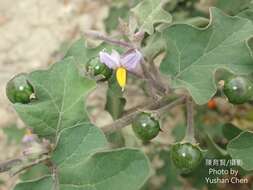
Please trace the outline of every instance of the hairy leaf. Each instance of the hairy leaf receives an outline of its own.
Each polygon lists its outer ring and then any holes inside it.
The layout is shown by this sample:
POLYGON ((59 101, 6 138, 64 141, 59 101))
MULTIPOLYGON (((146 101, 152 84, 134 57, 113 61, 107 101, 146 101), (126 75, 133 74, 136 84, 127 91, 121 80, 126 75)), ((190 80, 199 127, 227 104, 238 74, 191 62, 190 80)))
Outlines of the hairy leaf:
POLYGON ((123 6, 121 7, 115 6, 111 7, 110 8, 108 17, 104 20, 105 26, 107 32, 110 33, 117 28, 117 27, 119 23, 119 18, 123 19, 127 18, 129 13, 128 6, 123 6))
POLYGON ((162 1, 160 0, 155 0, 157 1, 151 0, 145 0, 141 2, 138 5, 132 9, 132 11, 138 20, 140 28, 140 30, 146 32, 151 35, 154 31, 154 25, 164 23, 171 23, 172 19, 171 15, 162 8, 162 1))
POLYGON ((249 8, 251 9, 247 9, 241 12, 236 16, 238 16, 249 19, 249 20, 253 21, 253 8, 249 8))
POLYGON ((84 65, 84 66, 88 64, 90 60, 98 56, 98 53, 108 46, 104 43, 103 43, 96 47, 92 48, 87 46, 87 42, 85 41, 86 40, 82 38, 73 43, 73 44, 67 52, 65 56, 66 57, 74 57, 75 61, 79 64, 84 65))
POLYGON ((219 8, 226 12, 227 13, 234 15, 238 13, 248 7, 249 7, 251 0, 239 0, 241 1, 235 0, 217 0, 215 4, 215 7, 219 8))
POLYGON ((235 137, 227 146, 227 150, 233 159, 241 160, 242 162, 242 168, 246 170, 253 170, 253 158, 252 160, 253 152, 253 133, 251 132, 242 132, 239 136, 235 137))
POLYGON ((35 91, 36 100, 35 100, 28 104, 15 104, 14 106, 21 118, 29 127, 33 128, 34 132, 41 137, 47 137, 49 136, 56 137, 63 129, 72 127, 88 119, 88 115, 84 109, 84 99, 95 86, 95 82, 88 79, 80 75, 73 58, 68 58, 53 65, 49 70, 32 72, 28 77, 29 82, 31 83, 35 91))
POLYGON ((176 24, 163 31, 162 35, 167 47, 167 54, 161 64, 160 68, 163 73, 171 77, 173 88, 185 88, 190 92, 197 104, 202 104, 207 103, 210 98, 215 94, 216 90, 214 75, 217 70, 222 68, 238 75, 248 74, 253 71, 253 65, 252 52, 248 44, 249 39, 252 37, 253 31, 253 23, 247 19, 236 17, 227 16, 219 10, 215 8, 211 8, 211 20, 209 26, 203 29, 184 24, 176 24))
POLYGON ((25 181, 32 180, 36 178, 40 178, 46 175, 49 175, 50 173, 50 169, 44 164, 39 164, 37 165, 32 167, 26 170, 26 172, 19 176, 20 180, 25 181))
POLYGON ((222 130, 224 137, 230 141, 231 140, 237 136, 243 131, 231 123, 227 123, 222 126, 222 130))
MULTIPOLYGON (((52 156, 53 161, 57 167, 59 175, 59 185, 61 190, 116 190, 120 189, 125 190, 137 190, 143 185, 150 173, 148 160, 140 151, 133 149, 121 149, 110 151, 102 151, 98 152, 99 150, 104 149, 106 142, 105 137, 99 129, 88 123, 83 123, 78 126, 72 128, 66 129, 62 131, 55 151, 52 156)), ((53 177, 49 175, 34 181, 29 181, 17 184, 15 190, 30 190, 51 189, 53 186, 53 177)))

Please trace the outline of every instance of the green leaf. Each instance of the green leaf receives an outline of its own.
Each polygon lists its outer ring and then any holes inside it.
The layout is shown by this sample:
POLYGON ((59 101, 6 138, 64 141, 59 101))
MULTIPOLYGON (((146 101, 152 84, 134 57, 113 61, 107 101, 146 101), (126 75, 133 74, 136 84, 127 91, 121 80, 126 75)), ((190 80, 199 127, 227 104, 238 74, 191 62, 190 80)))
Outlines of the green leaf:
POLYGON ((26 170, 26 172, 20 176, 20 178, 22 181, 26 181, 36 179, 46 175, 50 174, 49 168, 45 165, 43 164, 39 164, 35 166, 26 170))
POLYGON ((164 150, 162 151, 161 151, 159 155, 161 160, 165 163, 164 164, 163 167, 158 169, 157 172, 158 175, 161 176, 165 177, 165 181, 160 188, 160 190, 176 189, 182 186, 182 184, 178 177, 180 175, 176 168, 173 164, 171 160, 170 152, 164 150))
POLYGON ((215 7, 222 9, 223 11, 229 14, 235 15, 236 14, 248 7, 249 7, 251 0, 239 0, 241 1, 235 0, 220 0, 216 1, 215 7))
POLYGON ((206 133, 205 136, 205 141, 208 147, 208 150, 212 152, 212 154, 216 155, 218 157, 223 157, 227 156, 227 154, 226 150, 225 150, 218 145, 211 136, 210 134, 206 133))
POLYGON ((15 190, 39 190, 52 189, 53 184, 53 180, 51 176, 46 176, 38 180, 35 180, 27 182, 21 182, 17 185, 16 186, 14 189, 15 190))
POLYGON ((101 131, 93 125, 89 123, 85 122, 83 122, 74 127, 67 129, 63 130, 59 137, 59 138, 56 149, 54 151, 52 158, 54 162, 58 167, 63 168, 74 167, 75 165, 79 165, 81 161, 83 162, 87 159, 89 155, 96 152, 96 151, 104 149, 107 143, 105 138, 101 131))
POLYGON ((162 35, 160 34, 162 33, 156 33, 150 36, 146 39, 145 45, 142 49, 142 50, 144 57, 150 60, 154 59, 157 55, 163 51, 166 44, 165 43, 162 35))
POLYGON ((88 120, 88 116, 84 108, 84 100, 90 92, 95 86, 95 82, 88 79, 80 75, 74 60, 73 58, 68 58, 53 65, 49 70, 32 72, 28 77, 29 82, 30 82, 35 90, 36 100, 28 104, 15 104, 14 106, 21 118, 29 127, 33 128, 33 131, 41 137, 56 137, 63 129, 72 127, 84 121, 88 120))
MULTIPOLYGON (((100 130, 91 124, 87 123, 83 123, 78 126, 72 128, 66 129, 62 131, 55 151, 52 156, 53 161, 57 167, 59 175, 60 190, 119 190, 117 189, 126 190, 137 190, 142 186, 149 176, 150 172, 149 167, 149 163, 145 155, 140 151, 133 149, 121 149, 110 151, 98 151, 105 148, 106 141, 104 136, 100 130)), ((52 189, 53 184, 53 180, 52 176, 46 176, 42 178, 34 181, 29 181, 17 184, 14 190, 28 190, 52 189)))
POLYGON ((175 140, 175 142, 179 142, 184 138, 186 129, 186 125, 183 123, 179 123, 179 124, 175 126, 172 130, 172 132, 171 132, 175 140))
POLYGON ((253 8, 249 9, 245 9, 247 10, 241 12, 241 13, 238 14, 238 16, 249 19, 249 20, 253 21, 253 8))
POLYGON ((64 57, 66 58, 69 57, 73 57, 79 68, 83 69, 84 73, 87 71, 87 65, 92 62, 91 61, 99 58, 99 52, 105 50, 108 52, 109 52, 113 49, 118 51, 120 53, 124 51, 122 47, 112 45, 104 42, 99 45, 95 47, 89 47, 87 44, 86 40, 83 38, 81 38, 72 44, 72 45, 67 52, 64 57))
POLYGON ((126 102, 126 100, 123 96, 123 94, 122 90, 118 84, 116 80, 116 76, 115 78, 114 74, 108 82, 107 97, 105 109, 106 110, 109 112, 114 120, 117 119, 122 116, 126 102))
MULTIPOLYGON (((122 90, 118 84, 116 80, 116 79, 115 75, 113 75, 108 82, 108 86, 106 100, 105 110, 109 112, 113 119, 115 120, 121 117, 123 113, 126 102, 126 100, 123 96, 123 94, 122 90)), ((114 147, 120 147, 124 146, 125 142, 124 138, 121 132, 122 131, 115 131, 115 132, 107 134, 107 139, 111 144, 114 147)))
POLYGON ((115 148, 120 148, 125 146, 125 139, 121 130, 117 131, 110 133, 105 134, 108 142, 110 143, 110 147, 115 148))
POLYGON ((90 60, 98 56, 98 53, 108 46, 104 43, 103 43, 96 47, 89 47, 88 48, 86 40, 82 38, 73 43, 73 44, 67 52, 65 56, 65 58, 68 57, 74 57, 75 61, 79 64, 84 66, 89 63, 90 60))
POLYGON ((160 66, 161 72, 171 77, 172 81, 172 86, 175 88, 186 88, 190 93, 198 105, 206 103, 215 93, 217 88, 215 84, 214 75, 217 70, 222 68, 238 75, 248 74, 253 71, 253 64, 252 53, 247 42, 252 37, 253 31, 253 26, 252 22, 246 19, 228 16, 224 14, 219 10, 215 8, 211 8, 211 21, 208 27, 203 29, 184 24, 176 24, 163 31, 162 36, 167 45, 167 54, 160 66))
POLYGON ((227 146, 227 150, 233 159, 237 159, 242 161, 242 168, 248 171, 251 170, 253 170, 253 158, 252 160, 253 154, 253 133, 251 132, 242 132, 239 136, 235 137, 232 141, 231 140, 227 146))
POLYGON ((231 140, 237 136, 243 131, 231 123, 227 123, 223 125, 222 128, 223 133, 224 137, 230 141, 231 140))
POLYGON ((140 2, 137 6, 132 9, 133 14, 135 15, 137 19, 139 24, 140 30, 146 32, 151 35, 152 34, 154 33, 154 25, 165 23, 170 23, 172 22, 172 18, 170 14, 163 9, 161 0, 155 0, 157 1, 151 0, 142 0, 144 1, 140 2))
POLYGON ((105 26, 107 32, 110 33, 117 28, 117 27, 119 23, 119 18, 123 19, 127 18, 129 14, 129 10, 128 6, 116 7, 118 6, 112 6, 114 7, 110 7, 110 9, 108 17, 104 20, 105 26))

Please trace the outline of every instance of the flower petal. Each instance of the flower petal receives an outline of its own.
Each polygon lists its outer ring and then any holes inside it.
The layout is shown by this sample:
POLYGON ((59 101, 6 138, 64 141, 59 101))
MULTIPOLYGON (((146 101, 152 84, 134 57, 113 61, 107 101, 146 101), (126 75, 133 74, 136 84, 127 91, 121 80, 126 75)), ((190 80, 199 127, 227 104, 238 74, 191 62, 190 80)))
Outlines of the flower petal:
POLYGON ((128 71, 133 72, 134 72, 134 71, 137 66, 137 65, 141 63, 142 55, 138 50, 135 50, 131 51, 132 52, 126 54, 126 55, 122 57, 120 61, 122 66, 126 68, 128 71))
POLYGON ((102 51, 99 53, 100 61, 103 63, 107 66, 112 69, 116 69, 119 65, 119 58, 117 54, 116 53, 112 53, 111 55, 103 51, 102 51))
MULTIPOLYGON (((111 55, 113 57, 118 60, 119 63, 120 60, 120 55, 117 51, 113 49, 111 55)), ((118 66, 120 66, 119 64, 118 66)))

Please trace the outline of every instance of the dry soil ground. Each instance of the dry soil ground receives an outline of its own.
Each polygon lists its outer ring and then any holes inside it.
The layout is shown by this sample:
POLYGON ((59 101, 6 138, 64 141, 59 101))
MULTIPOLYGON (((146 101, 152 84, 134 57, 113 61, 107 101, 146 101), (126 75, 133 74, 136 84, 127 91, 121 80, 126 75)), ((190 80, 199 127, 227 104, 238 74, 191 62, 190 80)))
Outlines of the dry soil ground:
MULTIPOLYGON (((62 45, 62 44, 80 36, 83 30, 90 29, 94 29, 103 30, 102 20, 107 13, 107 6, 105 2, 92 0, 21 0, 0 0, 0 87, 0 128, 6 127, 11 123, 17 123, 18 127, 22 127, 22 122, 18 120, 5 95, 5 86, 7 81, 16 74, 22 72, 28 72, 35 69, 45 67, 59 58, 57 53, 62 45)), ((11 144, 7 144, 6 137, 0 129, 0 161, 7 159, 19 154, 19 149, 17 145, 11 144)), ((8 175, 0 174, 0 179, 5 181, 5 185, 0 185, 0 190, 6 190, 11 189, 11 184, 15 182, 15 178, 9 178, 8 175)))

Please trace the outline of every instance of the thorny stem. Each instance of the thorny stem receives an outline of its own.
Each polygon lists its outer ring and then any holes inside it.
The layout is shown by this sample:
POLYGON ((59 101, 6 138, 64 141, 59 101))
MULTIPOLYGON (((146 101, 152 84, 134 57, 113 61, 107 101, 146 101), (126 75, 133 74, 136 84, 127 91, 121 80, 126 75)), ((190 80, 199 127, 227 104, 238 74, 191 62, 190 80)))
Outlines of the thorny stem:
POLYGON ((157 109, 159 110, 165 106, 167 108, 162 111, 166 111, 170 108, 174 107, 183 101, 183 98, 182 97, 176 100, 171 102, 171 103, 168 102, 168 98, 166 97, 165 97, 156 102, 150 104, 143 109, 141 110, 135 110, 134 112, 130 113, 110 124, 103 127, 102 126, 102 130, 106 133, 111 133, 118 129, 120 129, 131 124, 136 117, 139 113, 143 112, 144 109, 148 111, 150 110, 151 111, 157 109), (180 99, 180 101, 178 100, 180 99))
POLYGON ((193 102, 191 98, 189 97, 187 97, 186 102, 187 119, 187 127, 185 136, 183 140, 185 142, 189 142, 193 144, 197 143, 196 142, 195 138, 194 134, 195 136, 194 125, 194 115, 193 115, 194 113, 193 102))
POLYGON ((91 38, 97 39, 100 40, 107 42, 111 44, 117 45, 125 48, 135 49, 135 47, 131 44, 124 41, 114 39, 106 36, 98 32, 94 31, 88 31, 84 32, 85 35, 91 38))

